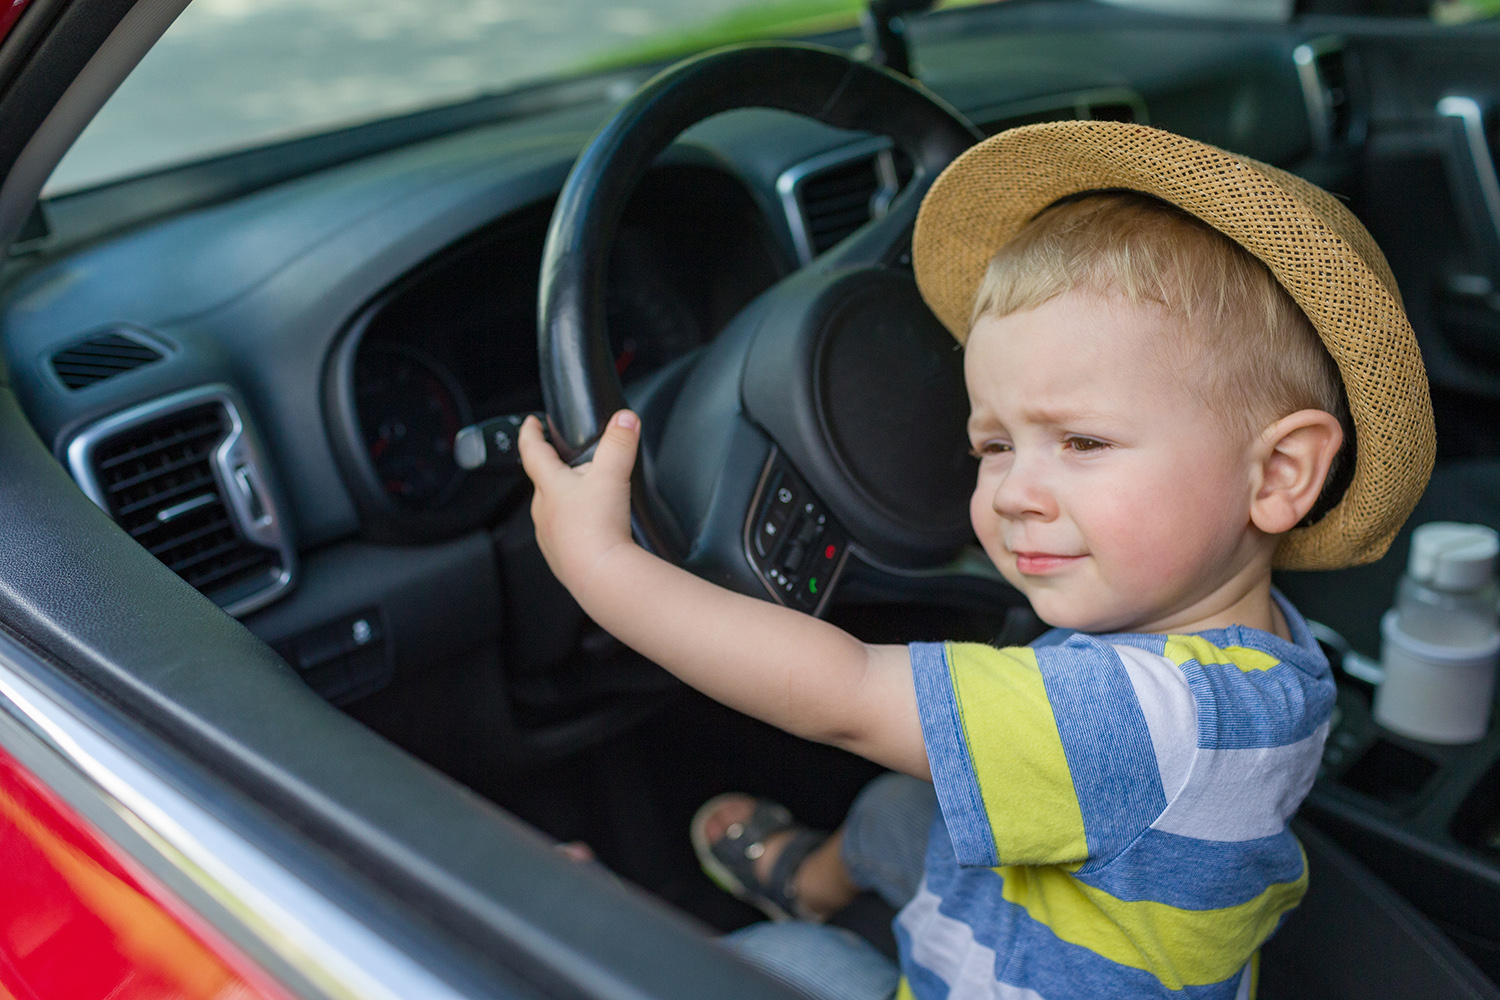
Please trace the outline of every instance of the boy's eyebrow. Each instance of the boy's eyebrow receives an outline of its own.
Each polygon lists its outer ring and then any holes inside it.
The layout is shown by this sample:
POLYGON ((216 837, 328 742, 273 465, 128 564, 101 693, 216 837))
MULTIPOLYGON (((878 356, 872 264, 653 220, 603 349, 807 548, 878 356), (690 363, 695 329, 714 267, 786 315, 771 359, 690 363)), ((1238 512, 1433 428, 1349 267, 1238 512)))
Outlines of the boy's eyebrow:
MULTIPOLYGON (((1025 422, 1049 426, 1064 426, 1081 422, 1095 422, 1113 419, 1114 415, 1101 410, 1085 407, 1048 407, 1043 406, 1024 409, 1021 415, 1025 422)), ((999 426, 1002 422, 992 414, 980 412, 971 415, 966 426, 970 433, 993 426, 999 426)))
POLYGON ((1023 409, 1023 416, 1028 422, 1049 425, 1064 425, 1081 421, 1093 421, 1107 419, 1112 416, 1104 411, 1085 407, 1047 407, 1043 406, 1023 409))

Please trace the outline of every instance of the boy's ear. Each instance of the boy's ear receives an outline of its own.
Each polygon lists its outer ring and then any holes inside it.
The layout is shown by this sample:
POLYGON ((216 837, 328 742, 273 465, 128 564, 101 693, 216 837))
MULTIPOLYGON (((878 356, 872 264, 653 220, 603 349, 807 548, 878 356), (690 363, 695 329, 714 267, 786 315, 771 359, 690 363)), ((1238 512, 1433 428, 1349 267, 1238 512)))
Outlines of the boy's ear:
POLYGON ((1333 461, 1343 442, 1343 431, 1335 416, 1322 410, 1305 409, 1281 418, 1263 432, 1257 454, 1258 476, 1250 513, 1252 523, 1267 535, 1279 535, 1296 527, 1314 506, 1323 488, 1333 461))

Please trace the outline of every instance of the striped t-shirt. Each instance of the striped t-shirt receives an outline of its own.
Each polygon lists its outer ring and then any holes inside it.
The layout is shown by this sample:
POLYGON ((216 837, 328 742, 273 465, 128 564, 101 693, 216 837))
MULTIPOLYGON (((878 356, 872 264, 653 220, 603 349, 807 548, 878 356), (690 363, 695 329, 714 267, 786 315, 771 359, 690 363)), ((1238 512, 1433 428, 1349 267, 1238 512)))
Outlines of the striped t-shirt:
POLYGON ((1315 778, 1335 693, 1329 665, 1301 616, 1277 595, 1296 641, 1240 626, 1188 635, 1050 633, 1031 647, 998 648, 974 644, 913 644, 911 654, 923 731, 940 807, 931 831, 923 886, 895 920, 903 977, 899 997, 1051 1000, 1140 997, 1236 998, 1253 996, 1257 950, 1306 891, 1305 856, 1287 824, 1315 778))

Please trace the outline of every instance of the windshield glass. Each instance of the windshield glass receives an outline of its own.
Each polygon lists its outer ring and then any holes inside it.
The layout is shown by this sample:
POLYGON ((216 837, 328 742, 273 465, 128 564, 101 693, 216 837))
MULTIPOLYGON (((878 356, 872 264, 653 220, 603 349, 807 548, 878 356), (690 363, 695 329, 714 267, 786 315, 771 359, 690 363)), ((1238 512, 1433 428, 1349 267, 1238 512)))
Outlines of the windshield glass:
POLYGON ((800 35, 854 25, 862 0, 395 0, 194 0, 93 120, 52 174, 45 197, 174 164, 509 89, 531 81, 574 74, 614 63, 647 61, 746 37, 800 35))

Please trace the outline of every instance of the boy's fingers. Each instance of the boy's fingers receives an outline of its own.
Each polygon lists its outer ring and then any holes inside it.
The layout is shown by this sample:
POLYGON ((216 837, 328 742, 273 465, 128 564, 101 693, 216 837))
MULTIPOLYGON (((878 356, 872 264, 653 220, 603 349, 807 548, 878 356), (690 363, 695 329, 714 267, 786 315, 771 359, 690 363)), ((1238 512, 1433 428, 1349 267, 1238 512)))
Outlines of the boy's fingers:
POLYGON ((553 475, 557 470, 566 468, 553 447, 544 437, 540 421, 534 416, 528 416, 522 424, 518 436, 518 443, 523 469, 535 484, 541 478, 553 475))
POLYGON ((614 478, 627 479, 634 464, 639 438, 639 417, 629 410, 620 410, 612 416, 596 446, 591 464, 595 468, 614 478))

